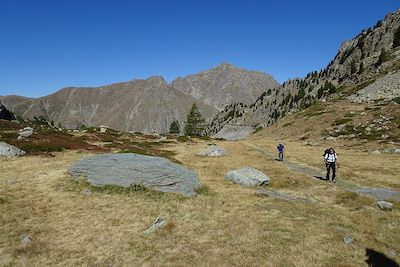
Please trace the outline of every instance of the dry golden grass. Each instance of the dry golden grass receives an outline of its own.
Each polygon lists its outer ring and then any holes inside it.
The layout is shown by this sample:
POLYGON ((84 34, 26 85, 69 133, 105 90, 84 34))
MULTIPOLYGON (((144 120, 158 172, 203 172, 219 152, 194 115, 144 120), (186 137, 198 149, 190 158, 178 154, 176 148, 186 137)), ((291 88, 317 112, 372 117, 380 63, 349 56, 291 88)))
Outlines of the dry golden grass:
MULTIPOLYGON (((173 194, 164 194, 140 191, 127 194, 93 192, 91 196, 82 196, 83 185, 73 181, 67 174, 68 167, 76 160, 88 154, 77 152, 57 152, 55 158, 32 156, 8 160, 0 158, 0 265, 11 266, 51 266, 55 265, 74 266, 241 266, 366 266, 365 248, 369 247, 386 254, 395 251, 400 252, 400 213, 397 208, 391 212, 380 211, 373 202, 350 197, 357 209, 347 204, 345 191, 337 186, 290 171, 283 165, 241 142, 222 142, 218 144, 231 151, 230 157, 212 158, 195 156, 197 152, 212 141, 200 141, 167 145, 167 149, 176 153, 176 159, 197 172, 202 183, 206 186, 201 194, 191 199, 173 194), (244 188, 226 181, 224 177, 226 171, 244 166, 254 167, 268 174, 273 179, 269 188, 316 200, 314 204, 299 202, 289 202, 261 196, 252 188, 244 188), (168 221, 167 228, 147 237, 142 233, 159 215, 168 221), (19 239, 22 234, 30 234, 34 241, 30 246, 21 247, 19 239), (351 245, 344 245, 342 238, 348 235, 355 239, 351 245)), ((287 146, 288 157, 296 161, 318 166, 321 150, 314 158, 314 148, 304 147, 294 142, 287 146), (307 156, 297 156, 298 149, 307 156)), ((259 135, 247 141, 261 146, 273 152, 277 142, 259 135)), ((391 172, 379 177, 379 182, 398 185, 398 180, 391 178, 391 172)), ((345 155, 351 151, 340 151, 345 166, 345 155)), ((360 166, 372 166, 365 162, 359 159, 360 166)), ((368 170, 378 176, 375 169, 368 170)), ((395 260, 400 260, 398 253, 395 260)))

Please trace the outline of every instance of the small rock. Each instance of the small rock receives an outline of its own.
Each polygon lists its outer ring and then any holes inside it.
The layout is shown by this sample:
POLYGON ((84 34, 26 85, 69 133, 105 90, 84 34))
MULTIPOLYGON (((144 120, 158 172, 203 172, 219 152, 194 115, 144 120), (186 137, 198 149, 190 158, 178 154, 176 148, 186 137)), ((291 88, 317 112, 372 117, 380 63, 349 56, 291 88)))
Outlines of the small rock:
POLYGON ((350 236, 346 236, 343 238, 343 242, 347 245, 351 244, 353 242, 353 238, 350 236))
POLYGON ((331 136, 330 136, 326 138, 326 140, 331 141, 336 141, 336 138, 331 136))
POLYGON ((382 154, 379 150, 375 150, 370 153, 373 155, 381 155, 382 154))
POLYGON ((157 218, 144 232, 145 235, 148 235, 153 233, 160 229, 164 228, 165 227, 167 222, 163 218, 159 217, 157 217, 157 218))
POLYGON ((214 145, 212 145, 202 150, 198 153, 198 155, 203 156, 215 157, 222 156, 227 156, 228 154, 228 153, 224 148, 214 145))
POLYGON ((255 186, 268 185, 270 182, 270 178, 266 175, 260 171, 256 169, 248 167, 246 167, 239 169, 230 171, 226 174, 225 178, 235 183, 242 184, 240 185, 247 186, 255 186))
POLYGON ((382 201, 378 201, 377 204, 380 209, 385 210, 392 210, 393 208, 393 204, 389 202, 381 200, 382 201))
POLYGON ((107 126, 102 125, 98 127, 100 128, 100 133, 106 133, 106 132, 108 128, 107 126))
POLYGON ((81 194, 85 196, 89 196, 93 193, 92 192, 89 188, 85 188, 85 189, 81 191, 81 194))
POLYGON ((400 154, 400 148, 392 148, 391 147, 390 152, 396 154, 400 154))
POLYGON ((21 234, 20 241, 23 246, 29 245, 28 244, 32 243, 33 240, 32 240, 31 236, 27 235, 28 234, 23 234, 22 236, 21 234))

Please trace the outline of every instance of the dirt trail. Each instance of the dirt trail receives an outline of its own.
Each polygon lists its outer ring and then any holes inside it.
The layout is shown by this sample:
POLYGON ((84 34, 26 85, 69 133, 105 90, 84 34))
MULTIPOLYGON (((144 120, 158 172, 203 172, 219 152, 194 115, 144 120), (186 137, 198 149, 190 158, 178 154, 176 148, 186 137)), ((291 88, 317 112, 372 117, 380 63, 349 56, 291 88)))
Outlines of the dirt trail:
MULTIPOLYGON (((347 190, 371 196, 378 199, 387 199, 394 200, 400 203, 400 192, 395 191, 387 188, 375 188, 363 186, 352 181, 341 179, 340 175, 336 181, 335 185, 347 190)), ((321 180, 325 180, 325 171, 307 165, 291 161, 285 160, 279 163, 284 165, 291 170, 295 172, 301 173, 321 180)), ((272 153, 261 147, 245 141, 241 144, 254 149, 260 152, 264 155, 271 159, 276 159, 276 154, 272 153)))

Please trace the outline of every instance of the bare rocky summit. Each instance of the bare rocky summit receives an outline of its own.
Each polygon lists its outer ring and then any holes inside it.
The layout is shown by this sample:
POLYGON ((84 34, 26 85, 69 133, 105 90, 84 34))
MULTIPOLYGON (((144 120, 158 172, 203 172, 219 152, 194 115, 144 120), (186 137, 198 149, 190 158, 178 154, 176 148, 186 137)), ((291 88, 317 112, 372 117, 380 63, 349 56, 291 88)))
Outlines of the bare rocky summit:
POLYGON ((249 104, 253 103, 261 94, 269 89, 278 87, 279 85, 271 75, 256 71, 251 71, 242 69, 230 64, 224 63, 206 71, 176 79, 170 84, 176 89, 197 99, 198 99, 207 104, 215 107, 216 109, 221 110, 227 105, 238 102, 249 104))

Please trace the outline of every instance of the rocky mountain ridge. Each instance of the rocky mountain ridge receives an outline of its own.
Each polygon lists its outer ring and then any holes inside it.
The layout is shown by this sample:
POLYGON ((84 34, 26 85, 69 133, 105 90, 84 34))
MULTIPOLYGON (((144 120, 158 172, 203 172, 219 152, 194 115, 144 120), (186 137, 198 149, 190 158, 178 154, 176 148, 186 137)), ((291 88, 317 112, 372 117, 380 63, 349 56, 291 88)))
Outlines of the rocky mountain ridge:
MULTIPOLYGON (((226 106, 224 110, 217 114, 207 128, 206 133, 220 137, 228 136, 231 140, 236 133, 241 132, 241 128, 253 127, 253 131, 269 126, 279 119, 290 113, 307 108, 317 101, 321 101, 348 96, 348 88, 352 88, 352 94, 366 86, 375 82, 375 80, 396 72, 400 69, 400 47, 397 43, 400 36, 400 10, 387 15, 383 21, 378 21, 375 26, 363 31, 353 39, 343 43, 339 49, 334 59, 323 70, 310 72, 306 77, 288 80, 279 88, 265 92, 253 103, 249 105, 244 103, 234 103, 226 106)), ((395 93, 388 94, 383 98, 390 102, 392 96, 399 93, 397 88, 395 93)))
POLYGON ((247 99, 253 102, 262 91, 278 84, 270 75, 252 71, 243 70, 228 64, 223 64, 208 71, 178 79, 169 84, 160 76, 153 76, 143 80, 135 80, 93 88, 77 87, 64 88, 53 94, 35 99, 16 96, 8 96, 0 97, 4 104, 17 115, 30 120, 36 117, 41 117, 56 124, 61 124, 64 128, 74 129, 83 126, 95 126, 106 125, 112 128, 125 131, 155 132, 162 133, 168 132, 170 126, 173 121, 178 121, 181 125, 181 129, 192 104, 197 103, 203 115, 208 120, 219 111, 222 103, 236 102, 240 99, 247 99), (196 90, 201 91, 201 95, 197 95, 186 89, 184 85, 191 86, 187 81, 196 81, 196 90), (243 80, 236 77, 248 77, 243 80), (214 98, 218 101, 208 101, 214 98))

